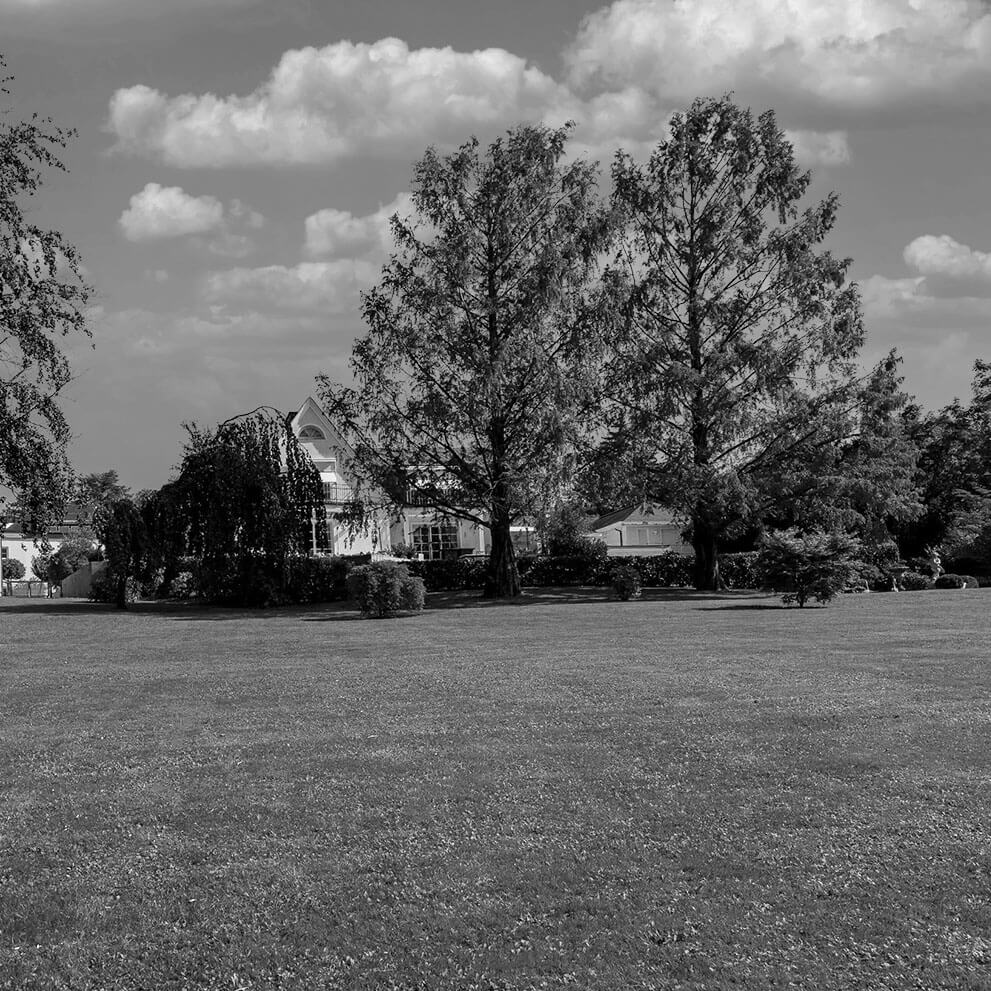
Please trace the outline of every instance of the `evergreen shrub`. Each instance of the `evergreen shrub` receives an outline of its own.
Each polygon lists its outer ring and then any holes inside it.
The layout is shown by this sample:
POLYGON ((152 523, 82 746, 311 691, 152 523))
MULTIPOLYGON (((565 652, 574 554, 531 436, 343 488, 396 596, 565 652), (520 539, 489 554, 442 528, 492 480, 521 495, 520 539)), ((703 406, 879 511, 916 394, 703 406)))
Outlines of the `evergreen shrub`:
POLYGON ((907 571, 902 576, 900 580, 901 588, 906 591, 910 591, 927 590, 933 588, 934 584, 933 579, 926 575, 916 571, 907 571))

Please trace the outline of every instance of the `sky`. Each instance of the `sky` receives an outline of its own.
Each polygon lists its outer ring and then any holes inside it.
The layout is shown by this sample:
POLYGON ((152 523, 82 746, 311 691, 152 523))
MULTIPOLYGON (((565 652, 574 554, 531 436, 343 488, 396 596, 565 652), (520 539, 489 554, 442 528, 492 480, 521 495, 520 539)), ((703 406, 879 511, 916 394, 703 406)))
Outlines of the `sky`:
POLYGON ((814 177, 807 202, 837 191, 841 205, 828 248, 852 259, 851 276, 862 287, 867 331, 866 365, 896 347, 904 358, 905 389, 930 409, 967 396, 975 358, 991 359, 991 4, 986 0, 633 0, 355 0, 0 0, 0 49, 11 77, 8 111, 16 120, 36 112, 78 132, 63 155, 69 173, 52 173, 29 209, 36 223, 59 229, 79 250, 94 292, 89 315, 92 340, 68 342, 76 378, 62 397, 74 434, 69 453, 79 474, 114 469, 132 489, 159 487, 180 460, 186 420, 208 426, 262 404, 292 411, 315 389, 316 374, 346 381, 352 342, 362 331, 359 292, 374 284, 389 248, 388 217, 405 203, 412 166, 428 145, 450 150, 474 134, 486 142, 520 121, 577 122, 572 146, 607 166, 617 146, 643 156, 662 138, 669 115, 699 97, 728 93, 757 112, 772 108, 814 177))

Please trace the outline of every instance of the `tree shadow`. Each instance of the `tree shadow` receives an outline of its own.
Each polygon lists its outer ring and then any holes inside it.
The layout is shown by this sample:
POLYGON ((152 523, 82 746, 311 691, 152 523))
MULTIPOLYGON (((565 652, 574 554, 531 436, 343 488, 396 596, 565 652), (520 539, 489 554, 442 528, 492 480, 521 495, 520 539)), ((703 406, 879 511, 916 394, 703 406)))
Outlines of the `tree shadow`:
POLYGON ((80 614, 86 612, 114 612, 118 611, 112 604, 98 603, 83 599, 39 598, 6 597, 0 598, 0 613, 27 614, 38 614, 42 613, 50 615, 80 614))

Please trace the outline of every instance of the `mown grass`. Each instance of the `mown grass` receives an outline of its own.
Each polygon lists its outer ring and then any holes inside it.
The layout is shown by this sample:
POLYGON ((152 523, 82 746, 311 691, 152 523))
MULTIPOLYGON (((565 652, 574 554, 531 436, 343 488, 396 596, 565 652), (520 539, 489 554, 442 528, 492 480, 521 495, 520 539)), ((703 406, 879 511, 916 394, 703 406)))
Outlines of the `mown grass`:
POLYGON ((463 596, 437 597, 422 617, 358 622, 338 607, 268 613, 149 608, 121 614, 88 604, 6 602, 0 609, 0 986, 19 989, 522 988, 986 989, 991 986, 991 595, 969 591, 845 597, 828 609, 783 610, 770 599, 661 594, 631 603, 606 602, 600 592, 534 595, 523 605, 482 607, 463 596))

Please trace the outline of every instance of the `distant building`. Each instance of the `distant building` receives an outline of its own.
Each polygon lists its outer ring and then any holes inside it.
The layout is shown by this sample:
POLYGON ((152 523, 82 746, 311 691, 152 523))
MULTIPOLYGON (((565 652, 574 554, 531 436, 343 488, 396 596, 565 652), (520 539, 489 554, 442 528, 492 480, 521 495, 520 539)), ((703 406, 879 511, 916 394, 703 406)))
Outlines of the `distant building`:
POLYGON ((640 556, 670 553, 691 554, 694 549, 681 538, 686 523, 677 519, 670 509, 658 503, 645 503, 637 506, 632 506, 603 516, 593 522, 589 536, 603 541, 607 546, 609 556, 640 556))
POLYGON ((488 529, 467 521, 441 515, 418 499, 415 492, 410 492, 396 519, 382 510, 376 511, 362 533, 349 534, 338 516, 354 495, 354 481, 347 468, 354 451, 313 398, 309 396, 299 410, 289 415, 290 427, 320 473, 324 489, 324 504, 327 521, 327 537, 324 545, 319 545, 318 528, 313 526, 313 552, 332 554, 390 553, 394 548, 403 545, 426 559, 453 558, 469 554, 486 554, 490 545, 488 529))
POLYGON ((93 507, 74 503, 66 506, 62 519, 59 523, 53 524, 41 533, 37 533, 24 521, 15 521, 5 524, 0 535, 0 560, 18 560, 24 565, 26 578, 32 578, 31 561, 45 550, 57 551, 64 541, 80 534, 85 529, 90 529, 93 507))

